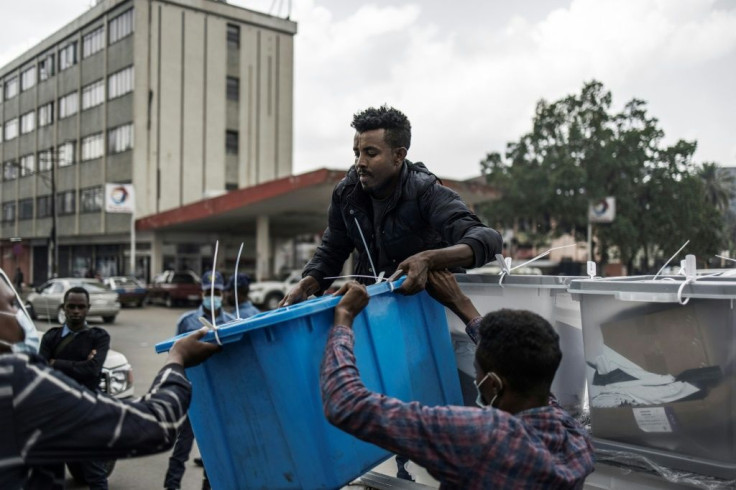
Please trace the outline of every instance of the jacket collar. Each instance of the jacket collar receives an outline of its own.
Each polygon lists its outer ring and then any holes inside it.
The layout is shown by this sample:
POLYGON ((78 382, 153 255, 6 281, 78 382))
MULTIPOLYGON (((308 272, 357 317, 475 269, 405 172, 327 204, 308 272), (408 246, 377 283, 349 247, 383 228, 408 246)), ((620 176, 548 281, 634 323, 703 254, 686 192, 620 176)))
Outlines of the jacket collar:
MULTIPOLYGON (((347 200, 352 204, 364 210, 370 208, 371 204, 371 197, 363 190, 354 167, 349 170, 349 182, 353 180, 352 185, 352 189, 347 196, 347 200)), ((408 168, 409 160, 404 159, 400 173, 399 181, 393 193, 389 198, 389 201, 384 212, 389 212, 397 203, 408 178, 408 168)))

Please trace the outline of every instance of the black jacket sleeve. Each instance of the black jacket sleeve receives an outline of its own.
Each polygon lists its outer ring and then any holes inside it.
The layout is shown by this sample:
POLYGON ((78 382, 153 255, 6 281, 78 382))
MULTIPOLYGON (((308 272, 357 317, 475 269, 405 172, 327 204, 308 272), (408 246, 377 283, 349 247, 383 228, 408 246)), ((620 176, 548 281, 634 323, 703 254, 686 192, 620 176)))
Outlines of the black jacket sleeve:
POLYGON ((131 400, 119 400, 100 393, 94 393, 71 379, 41 363, 28 362, 24 365, 18 363, 14 366, 11 383, 15 403, 13 407, 11 428, 16 442, 25 452, 22 456, 26 465, 34 465, 92 459, 114 458, 155 453, 171 448, 175 440, 177 428, 185 416, 190 402, 191 386, 181 365, 169 364, 160 370, 147 394, 142 398, 131 400))
MULTIPOLYGON (((70 377, 90 388, 97 385, 105 359, 110 347, 110 335, 103 329, 94 327, 85 332, 89 339, 89 346, 85 341, 85 349, 76 353, 76 360, 70 360, 55 358, 53 367, 61 371, 70 377), (97 352, 91 359, 87 358, 93 349, 97 352)), ((74 349, 75 340, 68 348, 74 349)))
POLYGON ((321 244, 317 249, 314 255, 304 269, 303 276, 313 276, 320 284, 320 292, 324 291, 331 284, 332 280, 325 280, 324 277, 334 277, 339 275, 347 258, 354 249, 354 245, 347 233, 347 229, 342 214, 337 189, 335 189, 328 212, 328 226, 323 235, 321 244))
POLYGON ((444 241, 451 245, 466 244, 473 250, 474 258, 473 267, 479 267, 495 259, 495 254, 502 252, 502 238, 497 231, 484 225, 476 215, 470 211, 457 193, 438 183, 429 187, 419 201, 422 207, 422 214, 436 231, 442 234, 444 241))

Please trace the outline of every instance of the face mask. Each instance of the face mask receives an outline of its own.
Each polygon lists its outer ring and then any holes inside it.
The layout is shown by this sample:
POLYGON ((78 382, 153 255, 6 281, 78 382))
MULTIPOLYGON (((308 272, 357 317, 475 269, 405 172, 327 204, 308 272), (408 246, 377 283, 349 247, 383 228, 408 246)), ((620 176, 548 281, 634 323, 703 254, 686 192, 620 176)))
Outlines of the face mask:
POLYGON ((477 391, 477 396, 475 401, 476 405, 482 408, 493 407, 493 404, 499 395, 499 394, 502 389, 502 382, 500 378, 494 373, 487 373, 485 377, 478 383, 474 379, 473 382, 477 391), (486 404, 484 403, 483 396, 480 390, 480 387, 486 380, 492 374, 497 380, 500 386, 494 397, 492 399, 490 403, 486 404))
POLYGON ((20 309, 14 314, 7 312, 0 312, 1 315, 13 316, 24 333, 24 340, 16 343, 11 343, 1 340, 0 343, 11 348, 12 352, 17 353, 30 353, 37 354, 39 350, 40 338, 34 324, 26 314, 24 310, 20 309))
POLYGON ((203 298, 202 305, 204 308, 210 311, 215 311, 219 310, 222 306, 222 296, 214 296, 214 298, 208 295, 203 298))

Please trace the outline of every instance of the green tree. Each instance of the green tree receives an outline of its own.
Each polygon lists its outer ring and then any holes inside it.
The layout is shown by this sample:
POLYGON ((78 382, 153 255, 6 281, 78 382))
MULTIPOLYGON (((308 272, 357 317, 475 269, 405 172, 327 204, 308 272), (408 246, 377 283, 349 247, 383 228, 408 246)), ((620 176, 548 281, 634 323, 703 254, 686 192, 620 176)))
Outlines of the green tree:
POLYGON ((705 188, 705 199, 723 213, 730 205, 730 201, 736 196, 736 178, 727 170, 712 162, 708 162, 703 164, 698 173, 704 184, 705 188))
POLYGON ((562 233, 571 233, 579 240, 585 240, 589 202, 611 196, 616 198, 617 213, 614 222, 595 226, 598 249, 604 263, 609 260, 608 254, 612 253, 632 270, 635 260, 643 257, 645 266, 678 249, 685 240, 692 240, 686 251, 704 258, 715 254, 723 240, 720 225, 721 211, 715 203, 724 195, 716 193, 716 201, 702 198, 710 192, 707 184, 699 175, 692 158, 697 143, 680 140, 668 148, 661 145, 664 134, 656 119, 648 114, 644 100, 632 99, 618 114, 611 110, 612 96, 599 81, 585 83, 580 93, 550 103, 542 100, 537 104, 531 131, 515 142, 508 143, 504 158, 498 153, 489 153, 480 165, 489 183, 502 192, 501 199, 479 210, 500 228, 513 228, 516 236, 525 236, 533 245, 540 245, 562 233))

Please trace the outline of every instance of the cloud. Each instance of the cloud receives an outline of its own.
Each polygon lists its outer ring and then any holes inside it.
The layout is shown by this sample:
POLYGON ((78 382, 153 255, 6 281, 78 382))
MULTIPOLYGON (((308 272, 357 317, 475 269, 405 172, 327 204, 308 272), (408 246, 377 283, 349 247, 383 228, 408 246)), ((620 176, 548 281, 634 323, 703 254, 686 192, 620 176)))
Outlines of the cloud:
MULTIPOLYGON (((692 114, 683 112, 682 98, 711 89, 702 78, 693 86, 688 73, 707 67, 707 62, 729 63, 733 67, 736 48, 736 15, 733 10, 715 10, 713 2, 686 0, 573 0, 567 7, 555 9, 535 22, 519 15, 509 17, 501 30, 470 33, 442 27, 442 19, 426 19, 421 4, 406 4, 399 8, 366 4, 345 19, 336 19, 314 2, 309 10, 299 12, 300 32, 296 40, 297 49, 295 170, 300 171, 323 166, 346 167, 350 162, 351 131, 348 124, 353 111, 386 102, 404 110, 412 121, 414 138, 409 157, 425 161, 437 174, 449 177, 468 177, 479 174, 479 160, 489 151, 503 151, 507 143, 530 129, 534 106, 541 97, 551 100, 579 91, 585 81, 596 78, 612 91, 618 108, 635 96, 652 102, 650 110, 671 138, 698 137, 702 156, 733 165, 735 158, 726 128, 710 135, 692 131, 692 114)), ((703 108, 688 108, 721 120, 733 121, 714 95, 703 108)), ((736 77, 732 67, 724 75, 733 82, 736 77)))
MULTIPOLYGON (((613 93, 616 109, 635 96, 648 102, 650 114, 657 117, 671 142, 679 138, 698 139, 697 158, 736 166, 736 150, 732 137, 736 122, 736 9, 731 2, 712 0, 565 0, 501 7, 497 2, 473 2, 464 19, 457 14, 458 5, 436 0, 401 2, 342 0, 293 0, 291 18, 299 22, 295 42, 294 171, 298 173, 320 167, 345 168, 352 162, 352 114, 366 107, 388 103, 403 110, 413 123, 412 159, 424 161, 442 177, 464 178, 479 174, 479 161, 489 151, 504 151, 507 142, 515 140, 530 129, 535 103, 542 98, 553 100, 579 91, 585 81, 598 78, 613 93)), ((0 66, 33 44, 26 33, 50 34, 89 8, 90 0, 45 1, 35 0, 17 3, 0 30, 0 66)), ((234 5, 285 16, 288 0, 233 0, 234 5)))

